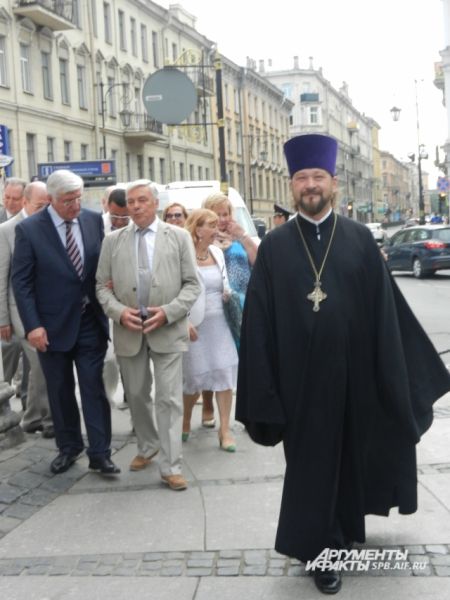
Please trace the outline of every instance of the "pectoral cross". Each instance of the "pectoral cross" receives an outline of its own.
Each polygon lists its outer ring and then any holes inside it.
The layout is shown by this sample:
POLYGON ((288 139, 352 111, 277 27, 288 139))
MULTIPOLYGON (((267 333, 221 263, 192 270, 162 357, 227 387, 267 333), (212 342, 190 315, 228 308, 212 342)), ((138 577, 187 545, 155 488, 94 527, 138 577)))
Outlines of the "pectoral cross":
POLYGON ((313 311, 317 313, 320 309, 320 302, 327 298, 327 294, 321 290, 321 282, 317 278, 314 284, 314 289, 311 293, 307 295, 307 299, 312 301, 314 303, 313 307, 313 311))

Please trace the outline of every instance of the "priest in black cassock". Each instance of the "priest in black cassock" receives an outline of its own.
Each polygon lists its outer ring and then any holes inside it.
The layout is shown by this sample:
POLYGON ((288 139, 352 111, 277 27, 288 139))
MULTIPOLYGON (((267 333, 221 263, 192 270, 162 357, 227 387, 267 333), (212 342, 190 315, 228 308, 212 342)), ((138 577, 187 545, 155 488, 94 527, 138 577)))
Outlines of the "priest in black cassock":
MULTIPOLYGON (((365 514, 387 515, 394 506, 404 515, 417 511, 416 445, 433 420, 432 403, 450 389, 449 373, 391 277, 369 228, 333 211, 337 187, 335 172, 337 141, 329 136, 312 134, 291 138, 285 145, 292 194, 298 214, 282 227, 273 230, 261 242, 247 292, 242 325, 236 415, 255 442, 268 446, 283 442, 286 460, 284 488, 275 547, 278 552, 306 561, 315 559, 325 548, 342 549, 355 542, 365 542, 365 514)), ((339 571, 315 570, 315 585, 324 593, 337 593, 342 586, 339 571)))

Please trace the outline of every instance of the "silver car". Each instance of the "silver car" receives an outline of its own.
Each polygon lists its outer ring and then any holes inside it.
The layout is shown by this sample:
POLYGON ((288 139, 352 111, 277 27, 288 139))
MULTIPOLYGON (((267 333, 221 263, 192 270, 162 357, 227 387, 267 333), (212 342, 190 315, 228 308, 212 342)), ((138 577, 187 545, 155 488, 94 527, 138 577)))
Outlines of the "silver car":
POLYGON ((379 245, 383 245, 387 241, 388 237, 387 232, 382 228, 382 224, 377 222, 373 222, 365 224, 370 230, 375 240, 379 245))

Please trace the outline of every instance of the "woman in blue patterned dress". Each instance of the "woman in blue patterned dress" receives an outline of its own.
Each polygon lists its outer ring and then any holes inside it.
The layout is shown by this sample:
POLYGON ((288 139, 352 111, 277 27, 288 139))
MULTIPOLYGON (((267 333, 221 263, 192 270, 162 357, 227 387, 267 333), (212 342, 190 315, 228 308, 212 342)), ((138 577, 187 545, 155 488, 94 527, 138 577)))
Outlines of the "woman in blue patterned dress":
MULTIPOLYGON (((223 250, 230 285, 231 289, 239 294, 242 309, 252 266, 255 262, 258 248, 257 244, 233 218, 232 205, 228 197, 221 193, 216 193, 207 197, 202 206, 215 212, 218 218, 218 232, 215 243, 223 250)), ((202 416, 202 424, 206 427, 214 427, 215 423, 212 392, 204 390, 202 394, 203 399, 202 416)))

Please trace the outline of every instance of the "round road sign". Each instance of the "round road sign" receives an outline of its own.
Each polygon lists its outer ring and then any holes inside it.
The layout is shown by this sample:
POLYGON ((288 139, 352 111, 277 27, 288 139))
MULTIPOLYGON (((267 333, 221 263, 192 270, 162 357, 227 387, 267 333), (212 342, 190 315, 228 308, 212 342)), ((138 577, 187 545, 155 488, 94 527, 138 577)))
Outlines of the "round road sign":
POLYGON ((186 74, 175 68, 168 68, 166 67, 155 72, 146 79, 143 89, 143 103, 148 114, 153 118, 162 123, 173 125, 179 124, 185 120, 194 110, 197 102, 197 96, 194 84, 186 74))

